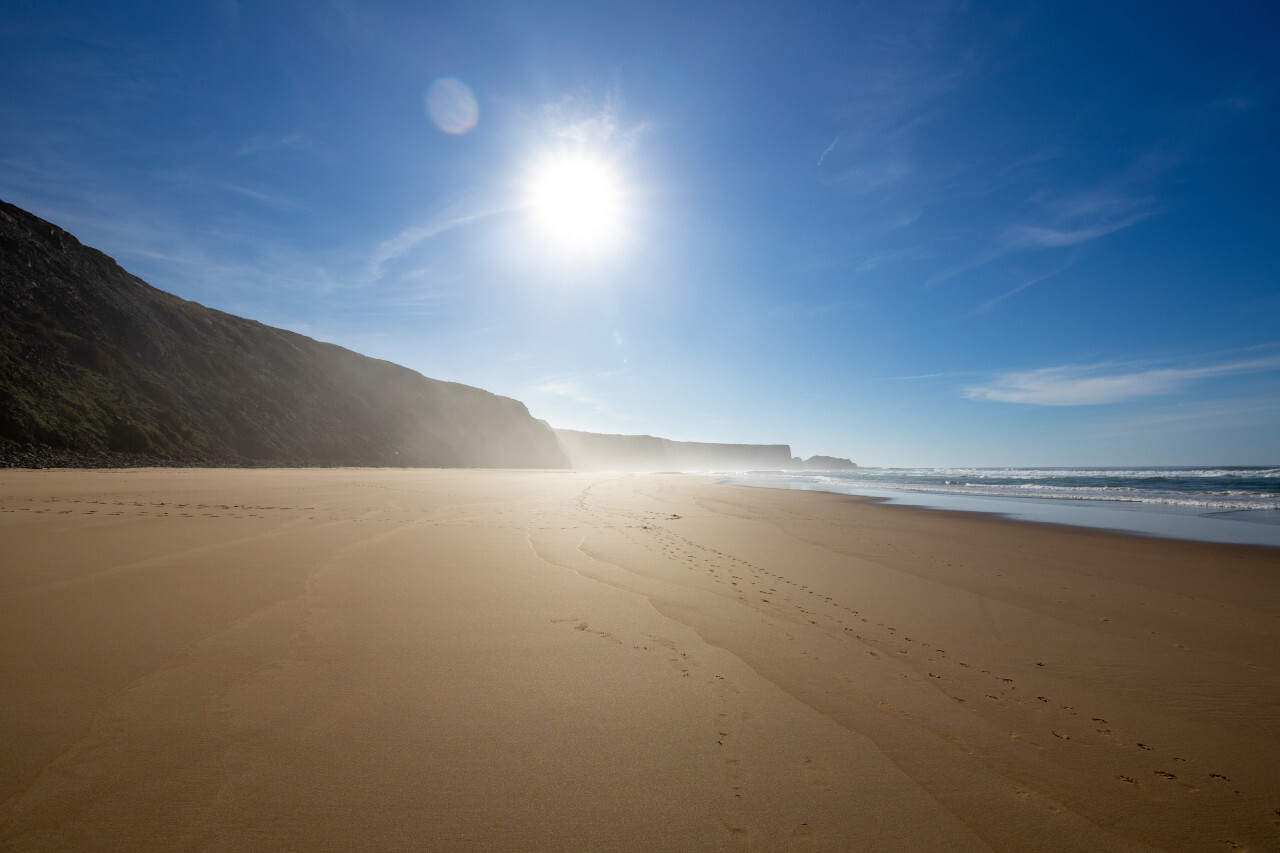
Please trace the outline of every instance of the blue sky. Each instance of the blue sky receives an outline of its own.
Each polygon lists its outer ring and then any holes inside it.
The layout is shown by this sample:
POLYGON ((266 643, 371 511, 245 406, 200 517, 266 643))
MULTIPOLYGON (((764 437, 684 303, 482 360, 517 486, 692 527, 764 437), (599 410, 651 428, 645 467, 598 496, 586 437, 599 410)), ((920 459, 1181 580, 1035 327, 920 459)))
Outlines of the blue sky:
POLYGON ((61 225, 156 286, 197 302, 519 399, 554 426, 712 441, 791 444, 795 453, 848 456, 866 465, 1274 464, 1280 462, 1280 59, 1280 14, 1271 3, 910 2, 810 3, 187 2, 33 3, 0 1, 0 197, 61 225), (608 234, 572 251, 553 244, 530 215, 528 186, 551 157, 591 157, 615 176, 617 209, 608 234))

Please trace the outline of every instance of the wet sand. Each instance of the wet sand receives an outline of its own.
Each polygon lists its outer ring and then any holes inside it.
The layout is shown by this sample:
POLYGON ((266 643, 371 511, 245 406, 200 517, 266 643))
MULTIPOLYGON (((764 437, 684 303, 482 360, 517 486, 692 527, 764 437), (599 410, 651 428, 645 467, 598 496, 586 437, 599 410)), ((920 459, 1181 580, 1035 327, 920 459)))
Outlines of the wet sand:
POLYGON ((345 470, 0 471, 0 848, 18 850, 1233 850, 1280 850, 1280 550, 1149 539, 901 507, 836 495, 737 488, 693 476, 349 469, 345 470))

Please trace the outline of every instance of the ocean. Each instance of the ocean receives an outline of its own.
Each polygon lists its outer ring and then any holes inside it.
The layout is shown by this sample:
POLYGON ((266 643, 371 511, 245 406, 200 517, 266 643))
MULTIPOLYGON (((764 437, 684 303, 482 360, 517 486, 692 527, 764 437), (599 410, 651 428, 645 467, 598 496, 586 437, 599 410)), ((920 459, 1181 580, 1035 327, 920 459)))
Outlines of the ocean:
POLYGON ((1115 529, 1146 535, 1280 547, 1280 466, 1211 466, 1207 467, 1054 468, 861 468, 852 471, 750 472, 729 475, 724 481, 739 485, 821 491, 877 497, 895 503, 944 509, 990 512, 1021 519, 1115 529))

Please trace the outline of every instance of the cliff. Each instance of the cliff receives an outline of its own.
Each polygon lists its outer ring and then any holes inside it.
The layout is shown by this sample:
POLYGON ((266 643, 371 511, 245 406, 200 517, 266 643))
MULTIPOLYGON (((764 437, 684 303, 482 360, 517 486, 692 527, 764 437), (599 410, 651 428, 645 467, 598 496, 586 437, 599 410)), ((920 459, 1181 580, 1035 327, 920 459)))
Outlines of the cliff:
POLYGON ((574 468, 586 470, 649 471, 717 471, 780 470, 794 467, 790 447, 786 445, 757 445, 684 442, 644 435, 615 435, 556 429, 555 433, 574 468))
POLYGON ((797 463, 794 467, 812 471, 835 471, 854 470, 858 468, 857 464, 846 458, 816 455, 802 462, 798 459, 793 460, 797 463))
POLYGON ((569 464, 549 426, 531 417, 523 403, 468 386, 430 379, 411 370, 296 334, 217 311, 157 290, 63 230, 12 205, 0 201, 0 440, 0 458, 40 448, 82 460, 104 454, 139 460, 161 459, 198 464, 327 465, 444 467, 565 467, 569 464))

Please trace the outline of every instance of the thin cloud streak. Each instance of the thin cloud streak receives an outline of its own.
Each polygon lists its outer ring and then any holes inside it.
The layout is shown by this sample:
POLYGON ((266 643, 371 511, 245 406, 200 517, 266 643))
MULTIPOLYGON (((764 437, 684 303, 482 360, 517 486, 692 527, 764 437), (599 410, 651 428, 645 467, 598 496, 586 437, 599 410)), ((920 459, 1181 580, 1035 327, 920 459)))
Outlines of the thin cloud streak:
MULTIPOLYGON (((649 127, 646 122, 624 127, 621 117, 621 102, 617 96, 609 96, 602 107, 586 108, 583 96, 573 95, 543 106, 539 124, 543 135, 580 146, 595 147, 607 145, 616 155, 630 150, 649 127)), ((403 256, 418 246, 444 233, 497 215, 511 212, 520 208, 511 204, 494 204, 474 194, 458 199, 424 222, 407 228, 378 245, 369 258, 367 278, 370 282, 383 278, 385 265, 403 256)))
POLYGON ((471 198, 451 205, 435 216, 420 224, 406 228, 396 235, 384 241, 377 246, 370 257, 368 267, 368 277, 371 282, 381 278, 386 264, 404 255, 419 245, 446 232, 513 209, 509 207, 479 207, 471 198))
POLYGON ((967 376, 973 376, 974 372, 959 372, 949 371, 928 374, 910 375, 882 377, 873 377, 869 381, 882 382, 910 381, 921 380, 946 379, 967 376))
MULTIPOLYGON (((589 390, 582 376, 562 375, 546 378, 534 384, 527 386, 527 390, 534 393, 564 399, 590 408, 594 414, 615 418, 619 417, 607 401, 589 390)), ((618 375, 619 370, 591 377, 586 381, 603 379, 618 375)))
POLYGON ((1117 403, 1146 397, 1176 394, 1195 380, 1270 371, 1280 369, 1280 356, 1199 367, 1150 369, 1126 372, 1110 372, 1115 365, 1073 365, 1007 373, 997 377, 990 383, 965 389, 964 396, 974 400, 1028 404, 1046 406, 1081 406, 1117 403))
POLYGON ((826 157, 835 150, 840 139, 838 134, 823 151, 819 157, 817 165, 821 166, 826 157))
POLYGON ((238 157, 249 157, 280 152, 300 152, 316 155, 332 155, 329 147, 316 140, 314 128, 283 134, 272 135, 256 134, 232 152, 238 157))
POLYGON ((1136 197, 1122 186, 1123 181, 1109 186, 1107 185, 1066 193, 1053 198, 1045 193, 1039 193, 1032 199, 1048 212, 1058 217, 1076 219, 1087 217, 1118 219, 1132 212, 1150 208, 1156 201, 1150 197, 1136 197))
POLYGON ((1084 228, 1067 229, 1031 226, 1014 226, 1006 230, 1003 241, 1010 250, 1022 249, 1051 248, 1069 247, 1092 241, 1132 226, 1148 217, 1150 213, 1140 213, 1125 218, 1118 221, 1084 228))
MULTIPOLYGON (((1166 154, 1158 145, 1141 156, 1123 171, 1091 186, 1037 190, 1027 200, 1041 211, 1040 217, 1019 216, 1019 221, 1007 225, 988 239, 988 245, 968 258, 936 273, 924 283, 929 288, 1017 253, 1044 251, 1082 246, 1132 227, 1160 213, 1158 202, 1147 186, 1151 181, 1180 164, 1181 159, 1166 154)), ((1018 162, 1016 171, 1056 160, 1057 152, 1043 152, 1018 162)))
POLYGON ((975 308, 962 315, 957 319, 966 320, 992 311, 1005 301, 1021 292, 1030 288, 1063 272, 1075 264, 1078 258, 1073 258, 1049 271, 1029 278, 1020 284, 986 300, 975 308))
POLYGON ((833 179, 835 183, 850 192, 858 195, 871 193, 901 182, 910 177, 914 171, 913 165, 906 159, 899 157, 893 157, 874 163, 865 163, 844 170, 833 179))
POLYGON ((285 211, 302 211, 307 209, 307 205, 296 199, 286 196, 229 183, 225 183, 220 186, 227 192, 251 199, 273 209, 285 211))
POLYGON ((1076 247, 1102 238, 1130 227, 1151 216, 1152 212, 1141 212, 1117 221, 1081 228, 1057 228, 1042 226, 1017 225, 1008 227, 993 246, 967 260, 936 274, 926 282, 925 287, 932 287, 942 282, 1019 252, 1076 247))
POLYGON ((1136 416, 1106 422, 1099 427, 1109 434, 1114 434, 1118 431, 1147 434, 1156 429, 1170 431, 1178 430, 1195 431, 1210 429, 1219 432, 1224 429, 1266 425, 1274 423, 1280 414, 1280 399, 1239 398, 1213 401, 1198 401, 1136 416))

